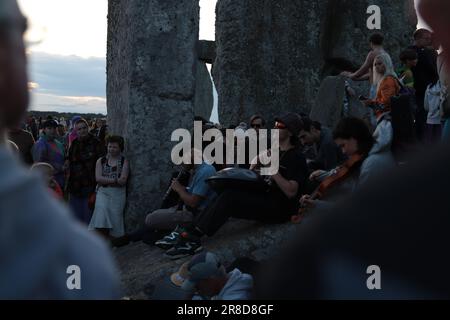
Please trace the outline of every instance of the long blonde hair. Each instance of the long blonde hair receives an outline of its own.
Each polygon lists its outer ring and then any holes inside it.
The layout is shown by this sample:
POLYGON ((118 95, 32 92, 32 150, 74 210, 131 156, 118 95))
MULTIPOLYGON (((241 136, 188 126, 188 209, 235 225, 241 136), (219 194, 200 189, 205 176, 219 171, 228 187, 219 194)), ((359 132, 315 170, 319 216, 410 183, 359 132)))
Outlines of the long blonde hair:
POLYGON ((398 80, 398 77, 394 69, 393 63, 391 58, 389 54, 385 52, 380 54, 374 59, 373 67, 374 73, 374 85, 376 85, 378 90, 381 83, 386 77, 391 76, 398 80), (384 74, 380 74, 376 71, 375 64, 376 60, 381 60, 381 61, 384 65, 386 70, 384 74))

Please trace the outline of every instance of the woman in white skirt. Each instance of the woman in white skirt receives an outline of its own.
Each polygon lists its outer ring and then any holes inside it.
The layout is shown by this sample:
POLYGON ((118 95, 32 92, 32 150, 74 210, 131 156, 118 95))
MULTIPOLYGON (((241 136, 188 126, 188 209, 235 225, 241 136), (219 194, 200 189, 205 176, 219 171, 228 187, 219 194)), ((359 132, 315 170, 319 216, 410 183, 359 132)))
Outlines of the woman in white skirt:
POLYGON ((129 173, 129 163, 122 155, 124 148, 124 139, 119 136, 110 136, 107 140, 107 155, 99 159, 96 164, 96 180, 98 184, 94 212, 89 225, 89 230, 95 230, 111 240, 121 237, 125 234, 124 229, 124 224, 123 213, 126 201, 126 185, 129 173))

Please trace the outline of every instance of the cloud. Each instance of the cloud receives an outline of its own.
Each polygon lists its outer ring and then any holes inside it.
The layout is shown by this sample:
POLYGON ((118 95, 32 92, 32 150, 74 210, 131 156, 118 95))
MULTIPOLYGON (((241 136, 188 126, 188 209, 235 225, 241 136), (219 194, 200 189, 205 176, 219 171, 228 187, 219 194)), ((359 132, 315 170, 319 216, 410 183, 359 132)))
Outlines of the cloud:
POLYGON ((56 55, 39 52, 33 52, 29 55, 30 69, 30 81, 37 83, 40 87, 35 92, 40 93, 68 96, 81 96, 106 97, 106 59, 102 58, 84 58, 76 56, 68 56, 56 55))
POLYGON ((74 113, 97 113, 106 114, 106 99, 99 97, 90 97, 86 96, 82 97, 72 96, 61 96, 49 94, 33 93, 32 96, 30 110, 45 111, 69 112, 74 113))
POLYGON ((31 91, 31 102, 30 109, 34 110, 82 113, 101 113, 106 114, 106 62, 104 58, 84 58, 76 56, 68 56, 56 55, 39 52, 29 53, 29 62, 30 78, 29 87, 31 91))

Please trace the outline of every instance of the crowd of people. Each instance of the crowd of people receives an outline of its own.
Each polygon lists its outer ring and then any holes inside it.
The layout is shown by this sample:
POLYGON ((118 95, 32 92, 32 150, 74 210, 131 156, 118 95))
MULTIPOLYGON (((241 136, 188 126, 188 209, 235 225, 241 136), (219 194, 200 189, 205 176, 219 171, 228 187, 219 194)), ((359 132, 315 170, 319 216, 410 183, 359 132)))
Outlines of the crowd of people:
POLYGON ((124 150, 124 139, 119 136, 109 135, 105 118, 87 120, 79 116, 74 116, 69 122, 63 118, 57 119, 49 115, 45 120, 41 118, 37 119, 31 116, 19 126, 9 129, 7 139, 18 148, 16 150, 25 165, 42 177, 48 187, 59 200, 67 202, 75 217, 92 230, 96 230, 108 239, 124 236, 123 210, 126 202, 126 187, 129 171, 129 164, 122 154, 124 150))
MULTIPOLYGON (((426 29, 419 29, 413 35, 414 43, 400 54, 401 65, 396 69, 389 54, 383 47, 384 36, 376 32, 369 39, 371 50, 362 66, 357 70, 343 71, 341 75, 356 81, 369 81, 370 91, 359 96, 372 115, 370 120, 344 116, 334 128, 328 128, 304 115, 292 112, 276 116, 273 125, 266 122, 265 115, 253 115, 250 120, 231 127, 237 131, 258 130, 268 127, 279 130, 279 171, 264 181, 264 187, 252 188, 239 187, 216 190, 207 181, 227 166, 203 162, 199 164, 183 164, 183 170, 189 178, 174 177, 168 189, 176 195, 170 202, 164 201, 160 209, 147 214, 144 228, 131 234, 125 234, 123 214, 126 201, 126 187, 131 165, 124 154, 125 142, 122 137, 108 134, 106 124, 99 119, 90 122, 78 116, 73 118, 68 127, 64 119, 48 118, 39 122, 31 118, 18 126, 29 102, 26 86, 25 53, 23 44, 24 20, 14 0, 8 0, 0 3, 0 9, 1 31, 10 35, 0 40, 0 49, 9 54, 0 56, 0 70, 11 77, 13 91, 0 82, 0 94, 5 107, 1 106, 0 136, 1 206, 0 225, 11 227, 1 235, 0 248, 7 256, 22 254, 22 259, 7 259, 0 267, 0 297, 19 298, 118 298, 118 277, 109 252, 103 243, 85 229, 94 230, 114 244, 144 239, 162 249, 172 259, 194 255, 183 267, 189 274, 182 277, 182 269, 171 276, 185 289, 190 291, 193 299, 247 299, 252 297, 253 277, 234 267, 228 272, 212 252, 200 253, 204 239, 212 236, 232 217, 272 224, 288 222, 306 224, 318 213, 317 209, 333 210, 344 196, 363 189, 374 181, 386 178, 385 172, 395 172, 396 166, 405 165, 392 150, 396 140, 396 124, 391 116, 396 110, 395 96, 407 95, 414 98, 408 106, 415 134, 408 142, 414 141, 423 151, 439 139, 448 140, 450 133, 450 108, 448 98, 448 69, 444 51, 438 54, 438 38, 426 29), (73 260, 86 271, 87 279, 82 292, 65 291, 65 269, 73 260), (21 278, 22 261, 39 265, 32 270, 41 273, 21 278), (73 216, 86 227, 74 224, 63 201, 67 202, 73 216), (30 174, 25 174, 18 158, 29 167, 30 174), (39 223, 42 228, 31 228, 39 223), (51 267, 41 267, 44 262, 51 267), (13 240, 20 236, 20 243, 13 240), (10 61, 4 57, 16 57, 10 61)), ((238 169, 258 171, 271 150, 270 145, 259 156, 238 169)), ((204 129, 217 126, 204 120, 204 129)), ((346 87, 347 94, 357 95, 356 90, 346 87)), ((190 157, 202 151, 191 148, 190 157)), ((449 50, 447 42, 443 50, 449 50)))

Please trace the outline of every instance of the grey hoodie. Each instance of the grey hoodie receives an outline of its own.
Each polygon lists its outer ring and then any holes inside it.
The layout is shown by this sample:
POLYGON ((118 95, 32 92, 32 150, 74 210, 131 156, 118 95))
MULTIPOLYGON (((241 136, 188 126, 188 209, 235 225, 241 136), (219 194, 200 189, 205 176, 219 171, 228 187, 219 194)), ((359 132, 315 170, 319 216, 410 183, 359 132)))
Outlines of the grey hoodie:
MULTIPOLYGON (((251 275, 243 273, 238 269, 235 269, 227 274, 229 277, 227 282, 219 294, 211 298, 211 300, 250 300, 253 288, 253 279, 251 275)), ((202 296, 195 295, 191 300, 204 300, 202 296)))
POLYGON ((251 275, 243 273, 238 269, 235 269, 229 273, 229 277, 228 281, 224 287, 218 295, 212 298, 212 300, 249 300, 250 298, 253 287, 253 279, 251 275))

